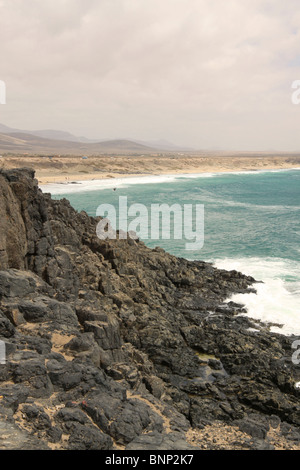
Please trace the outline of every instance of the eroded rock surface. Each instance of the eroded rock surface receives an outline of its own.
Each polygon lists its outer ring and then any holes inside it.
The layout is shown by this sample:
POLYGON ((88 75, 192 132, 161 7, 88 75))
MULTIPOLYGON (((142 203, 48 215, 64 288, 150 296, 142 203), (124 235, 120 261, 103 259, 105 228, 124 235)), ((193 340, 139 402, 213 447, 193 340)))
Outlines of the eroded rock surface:
MULTIPOLYGON (((240 315, 243 311, 242 306, 225 302, 231 294, 255 289, 255 280, 235 271, 218 270, 205 262, 192 262, 172 256, 160 249, 150 250, 141 241, 127 240, 100 241, 96 235, 97 219, 75 211, 67 200, 55 201, 40 191, 31 169, 0 171, 0 340, 5 342, 7 357, 6 364, 0 365, 0 448, 107 449, 188 449, 201 447, 193 432, 229 427, 234 430, 232 448, 270 448, 270 431, 276 427, 278 440, 284 437, 286 448, 300 445, 300 416, 299 393, 294 384, 299 381, 299 371, 291 361, 293 339, 270 332, 267 326, 240 315), (242 443, 236 440, 241 433, 245 438, 242 443)), ((217 438, 208 448, 223 448, 217 438)))

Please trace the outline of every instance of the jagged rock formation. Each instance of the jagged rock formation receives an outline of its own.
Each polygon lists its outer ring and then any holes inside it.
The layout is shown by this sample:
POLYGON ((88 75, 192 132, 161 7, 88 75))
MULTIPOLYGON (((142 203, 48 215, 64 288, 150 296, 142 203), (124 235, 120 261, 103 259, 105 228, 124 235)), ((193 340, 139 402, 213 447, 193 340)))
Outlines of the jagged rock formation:
MULTIPOLYGON (((96 233, 97 219, 75 211, 67 200, 55 201, 40 191, 31 169, 0 171, 0 339, 6 343, 7 363, 0 366, 0 429, 7 438, 0 438, 0 448, 117 449, 193 449, 189 433, 223 423, 241 432, 242 437, 232 443, 232 448, 272 448, 269 432, 276 427, 278 439, 284 436, 286 448, 300 443, 300 419, 299 392, 294 385, 299 379, 299 372, 291 361, 291 339, 270 332, 268 327, 240 315, 242 307, 225 301, 233 292, 246 292, 255 287, 255 280, 234 271, 218 270, 205 262, 193 262, 171 256, 160 249, 150 250, 140 240, 98 240, 96 233)), ((210 442, 209 448, 222 448, 222 444, 210 442)))

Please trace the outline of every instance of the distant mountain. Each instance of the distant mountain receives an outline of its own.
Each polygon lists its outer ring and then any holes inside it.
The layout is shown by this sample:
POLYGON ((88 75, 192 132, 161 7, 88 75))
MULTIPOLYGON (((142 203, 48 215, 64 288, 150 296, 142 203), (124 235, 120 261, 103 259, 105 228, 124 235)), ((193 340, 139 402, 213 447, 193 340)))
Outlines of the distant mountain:
POLYGON ((14 128, 11 128, 5 125, 0 124, 0 133, 11 134, 21 133, 23 134, 32 135, 48 139, 59 140, 69 141, 76 142, 81 142, 80 138, 77 137, 68 132, 48 129, 44 130, 32 130, 34 131, 26 130, 22 130, 14 128))
POLYGON ((24 133, 48 139, 57 140, 61 140, 75 142, 80 142, 80 139, 68 132, 53 130, 37 130, 35 131, 23 131, 24 133))
MULTIPOLYGON (((88 144, 103 144, 103 149, 111 148, 118 149, 130 149, 140 151, 152 150, 169 151, 185 151, 192 150, 194 149, 177 146, 165 140, 144 141, 133 139, 115 139, 111 140, 99 139, 89 139, 83 136, 78 137, 69 132, 49 129, 39 130, 23 130, 15 128, 12 128, 0 123, 0 134, 13 135, 16 137, 22 135, 32 136, 57 141, 88 144)), ((31 141, 28 136, 25 141, 31 141)), ((49 143, 45 145, 48 147, 49 143)))
POLYGON ((36 135, 14 130, 14 132, 3 132, 6 126, 1 125, 0 142, 0 153, 18 153, 47 154, 51 153, 62 154, 87 155, 102 153, 147 153, 155 151, 154 149, 128 140, 116 140, 100 142, 79 142, 69 140, 51 139, 36 135))
POLYGON ((13 128, 11 128, 5 125, 0 123, 0 133, 11 133, 15 131, 17 130, 13 128))
POLYGON ((195 149, 193 149, 188 147, 184 147, 176 145, 166 140, 143 141, 140 140, 131 139, 133 141, 146 146, 149 146, 158 150, 171 151, 176 151, 174 152, 181 151, 191 151, 195 149))

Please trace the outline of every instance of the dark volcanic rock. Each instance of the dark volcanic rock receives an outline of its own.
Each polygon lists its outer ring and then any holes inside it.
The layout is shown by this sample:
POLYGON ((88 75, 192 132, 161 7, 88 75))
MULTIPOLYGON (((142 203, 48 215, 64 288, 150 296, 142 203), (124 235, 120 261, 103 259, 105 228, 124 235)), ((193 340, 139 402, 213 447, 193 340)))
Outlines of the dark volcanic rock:
POLYGON ((291 362, 293 338, 271 333, 268 326, 239 315, 245 311, 242 306, 225 300, 232 294, 254 291, 255 280, 235 271, 219 270, 207 263, 176 258, 159 249, 151 250, 138 240, 98 240, 96 233, 97 219, 75 211, 67 200, 55 201, 40 191, 32 170, 0 171, 0 340, 5 342, 7 356, 5 364, 0 364, 0 426, 8 431, 8 440, 0 439, 0 448, 113 449, 191 449, 186 433, 191 428, 202 429, 216 422, 236 427, 247 436, 250 448, 267 449, 272 447, 268 437, 276 422, 277 435, 292 445, 300 445, 299 431, 300 419, 299 392, 293 384, 300 381, 300 372, 291 362))

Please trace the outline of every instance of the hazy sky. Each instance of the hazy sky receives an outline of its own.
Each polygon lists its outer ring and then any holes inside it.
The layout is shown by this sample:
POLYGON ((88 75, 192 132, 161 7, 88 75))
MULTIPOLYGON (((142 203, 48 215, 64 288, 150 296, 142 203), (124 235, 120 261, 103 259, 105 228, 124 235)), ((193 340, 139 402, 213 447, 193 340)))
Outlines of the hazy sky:
POLYGON ((0 122, 13 127, 29 129, 59 129, 92 138, 131 138, 143 140, 165 139, 181 145, 199 148, 300 150, 300 105, 291 104, 292 82, 300 78, 300 0, 0 0, 0 79, 7 83, 7 105, 0 105, 0 122))

